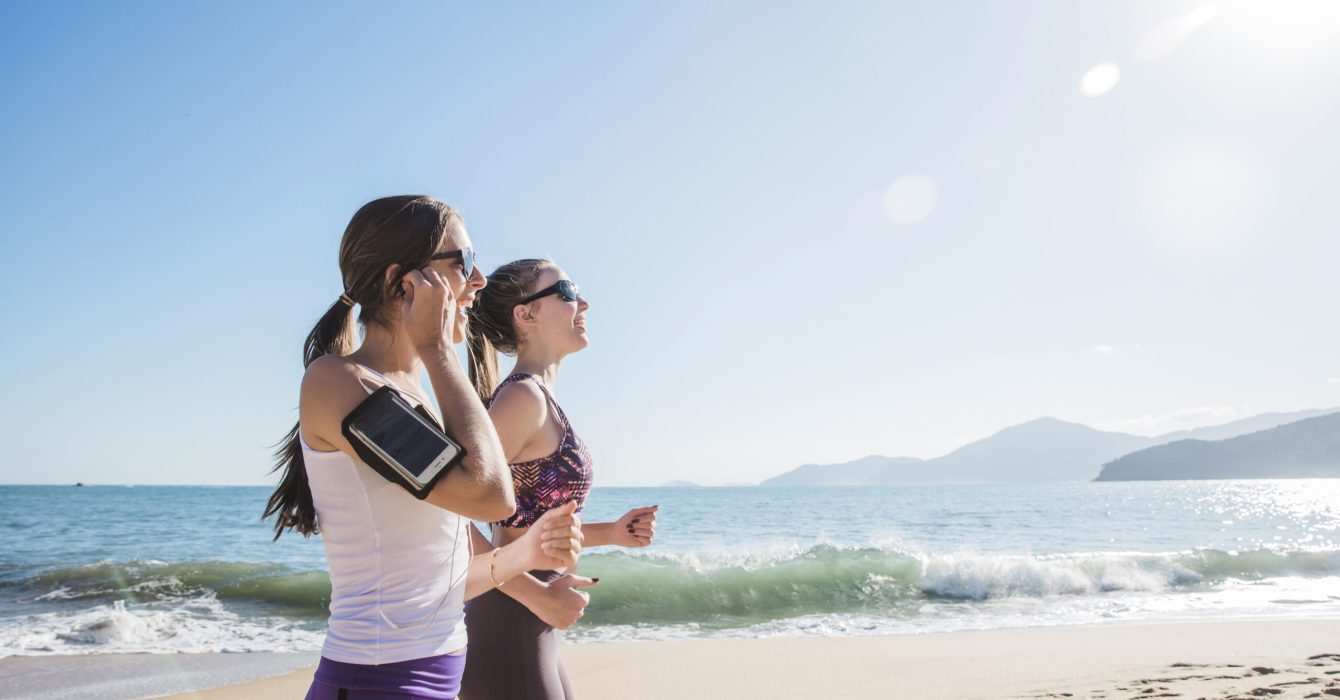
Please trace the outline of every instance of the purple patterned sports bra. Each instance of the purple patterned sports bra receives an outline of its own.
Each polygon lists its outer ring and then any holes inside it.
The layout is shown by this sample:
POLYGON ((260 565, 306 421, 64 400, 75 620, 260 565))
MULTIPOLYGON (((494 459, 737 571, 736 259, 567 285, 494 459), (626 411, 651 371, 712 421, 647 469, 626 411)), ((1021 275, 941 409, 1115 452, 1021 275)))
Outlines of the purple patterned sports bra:
POLYGON ((508 519, 493 524, 503 527, 529 527, 547 511, 570 501, 577 501, 579 513, 592 484, 593 470, 592 460, 586 446, 573 430, 566 416, 542 381, 530 374, 513 374, 499 384, 493 396, 504 386, 517 381, 532 380, 542 391, 560 419, 564 430, 559 446, 552 454, 542 458, 510 465, 517 501, 516 513, 508 519))

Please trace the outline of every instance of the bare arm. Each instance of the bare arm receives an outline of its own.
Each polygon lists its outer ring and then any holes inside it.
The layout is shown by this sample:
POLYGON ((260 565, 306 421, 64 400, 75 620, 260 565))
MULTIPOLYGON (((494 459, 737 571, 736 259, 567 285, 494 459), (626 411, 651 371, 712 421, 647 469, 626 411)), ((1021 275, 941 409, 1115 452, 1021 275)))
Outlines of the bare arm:
MULTIPOLYGON (((465 596, 467 600, 525 575, 528 570, 537 568, 554 569, 575 566, 582 546, 580 519, 575 514, 575 504, 568 504, 547 512, 521 537, 506 546, 476 553, 472 558, 466 579, 465 596)), ((483 537, 471 526, 471 540, 477 544, 483 537)))
POLYGON ((616 544, 615 529, 617 523, 613 522, 598 522, 594 523, 584 523, 583 530, 586 539, 585 545, 589 547, 602 546, 616 544))
POLYGON ((416 351, 425 366, 443 417, 445 430, 465 449, 466 455, 460 464, 437 483, 426 499, 430 503, 473 519, 491 521, 504 519, 515 512, 515 499, 509 471, 491 421, 469 382, 451 345, 451 324, 456 315, 455 298, 445 280, 433 269, 409 271, 402 279, 405 298, 402 307, 403 319, 416 351))
POLYGON ((453 350, 446 344, 419 349, 442 413, 445 429, 465 450, 466 454, 462 461, 435 485, 426 500, 431 503, 476 520, 495 521, 510 517, 515 511, 515 497, 509 468, 503 455, 499 440, 488 414, 474 392, 453 350))
MULTIPOLYGON (((589 601, 589 595, 577 589, 594 586, 598 580, 567 573, 549 582, 543 582, 528 573, 523 573, 507 581, 501 591, 526 607, 546 624, 559 629, 568 629, 582 616, 589 601)), ((495 548, 479 530, 472 526, 470 532, 476 557, 486 556, 495 548)))
POLYGON ((655 535, 658 506, 631 509, 616 522, 585 523, 582 527, 585 538, 583 543, 585 547, 612 545, 633 548, 649 546, 652 542, 655 535))
MULTIPOLYGON (((476 430, 459 430, 456 426, 472 419, 459 420, 444 406, 448 426, 447 431, 471 453, 436 484, 426 500, 435 505, 474 519, 495 520, 510 516, 515 509, 510 475, 499 457, 500 449, 494 444, 491 448, 476 430)), ((319 358, 310 365, 304 377, 300 405, 300 422, 304 438, 315 450, 337 449, 356 460, 361 459, 342 433, 341 426, 343 419, 368 396, 363 381, 370 379, 356 364, 346 358, 332 355, 319 358)), ((481 405, 476 398, 469 408, 475 410, 474 421, 482 420, 483 428, 491 435, 492 429, 481 405)))
MULTIPOLYGON (((536 596, 543 594, 543 590, 546 585, 527 572, 519 575, 509 581, 505 593, 528 607, 537 600, 536 596)), ((495 547, 475 526, 471 525, 470 532, 473 550, 476 556, 489 555, 495 547)))
MULTIPOLYGON (((444 280, 430 268, 426 277, 417 270, 405 275, 406 297, 402 308, 417 352, 427 368, 444 420, 446 431, 468 452, 461 462, 434 486, 425 501, 473 519, 492 521, 508 518, 516 509, 510 474, 491 422, 466 379, 443 327, 443 319, 453 317, 456 306, 444 280)), ((304 376, 300 406, 300 420, 303 436, 315 450, 339 450, 357 461, 359 457, 340 430, 343 419, 368 396, 362 380, 364 371, 348 358, 330 355, 314 360, 304 376)))

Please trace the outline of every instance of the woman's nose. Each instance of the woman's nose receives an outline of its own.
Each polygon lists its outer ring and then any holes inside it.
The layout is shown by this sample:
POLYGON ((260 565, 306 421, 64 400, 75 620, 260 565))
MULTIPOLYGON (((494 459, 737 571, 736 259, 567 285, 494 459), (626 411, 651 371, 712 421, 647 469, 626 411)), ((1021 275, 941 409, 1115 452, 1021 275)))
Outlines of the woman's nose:
POLYGON ((483 289, 487 284, 487 280, 480 267, 476 266, 472 271, 468 284, 476 289, 483 289))
POLYGON ((585 298, 579 294, 578 299, 579 311, 583 311, 587 310, 590 306, 589 302, 585 298))

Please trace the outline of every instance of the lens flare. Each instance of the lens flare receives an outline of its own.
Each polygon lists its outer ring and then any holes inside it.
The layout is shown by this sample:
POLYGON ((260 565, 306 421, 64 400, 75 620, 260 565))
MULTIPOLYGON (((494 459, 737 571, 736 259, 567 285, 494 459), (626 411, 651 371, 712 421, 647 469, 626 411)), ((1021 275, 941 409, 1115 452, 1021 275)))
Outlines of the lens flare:
POLYGON ((925 175, 914 174, 899 178, 887 190, 883 202, 886 215, 894 222, 903 225, 910 225, 926 219, 933 211, 938 201, 938 188, 934 180, 925 175))
POLYGON ((1120 69, 1116 64, 1108 62, 1096 65, 1086 72, 1080 80, 1079 87, 1081 94, 1090 97, 1099 97, 1106 94, 1116 86, 1120 79, 1120 69))

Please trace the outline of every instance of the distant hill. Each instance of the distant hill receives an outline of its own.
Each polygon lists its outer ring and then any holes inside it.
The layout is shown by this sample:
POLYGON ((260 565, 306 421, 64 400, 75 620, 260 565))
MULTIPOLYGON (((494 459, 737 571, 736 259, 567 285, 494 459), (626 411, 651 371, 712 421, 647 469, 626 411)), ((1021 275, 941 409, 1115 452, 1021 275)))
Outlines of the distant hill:
POLYGON ((1294 478, 1340 477, 1340 412, 1302 420, 1265 430, 1218 441, 1182 440, 1145 449, 1124 456, 1105 465, 1095 481, 1199 479, 1294 478))
POLYGON ((830 465, 807 464, 780 475, 761 482, 759 486, 817 486, 840 485, 863 485, 871 483, 882 483, 879 479, 888 478, 906 468, 922 464, 924 460, 907 457, 889 457, 872 455, 867 457, 846 463, 830 465))
POLYGON ((1101 431, 1084 425, 1047 417, 1006 428, 991 436, 964 446, 944 456, 926 462, 927 475, 934 475, 938 481, 975 482, 1027 481, 1089 481, 1098 472, 1100 465, 1119 456, 1151 444, 1155 439, 1122 433, 1101 431))
POLYGON ((761 482, 761 486, 806 486, 965 482, 1088 481, 1098 475, 1104 465, 1124 455, 1178 440, 1221 440, 1253 433, 1310 418, 1337 413, 1340 409, 1332 408, 1283 413, 1262 414, 1224 424, 1148 437, 1101 430, 1048 417, 1006 428, 986 438, 967 444, 948 454, 932 459, 873 455, 850 462, 829 465, 807 464, 761 482))
POLYGON ((1283 413, 1266 413, 1218 425, 1174 432, 1158 436, 1158 443, 1163 444, 1185 439, 1214 440, 1222 440, 1265 430, 1306 419, 1340 412, 1340 406, 1324 409, 1313 409, 1283 413))
POLYGON ((1123 454, 1152 444, 1153 438, 1101 431, 1083 425, 1050 418, 1042 418, 1010 427, 937 458, 925 460, 915 458, 872 456, 839 465, 806 465, 762 482, 762 486, 855 485, 912 483, 1091 480, 1103 463, 1123 454))

